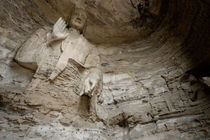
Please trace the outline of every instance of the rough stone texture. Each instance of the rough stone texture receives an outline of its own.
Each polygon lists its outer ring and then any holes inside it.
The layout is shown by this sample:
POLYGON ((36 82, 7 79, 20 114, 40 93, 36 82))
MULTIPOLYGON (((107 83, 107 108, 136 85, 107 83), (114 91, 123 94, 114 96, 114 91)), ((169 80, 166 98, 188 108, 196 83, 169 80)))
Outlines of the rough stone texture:
POLYGON ((52 26, 59 16, 63 16, 67 20, 73 11, 74 3, 79 7, 85 7, 82 2, 74 0, 54 0, 50 1, 46 0, 0 0, 0 87, 0 139, 110 139, 184 139, 209 139, 210 128, 209 127, 210 120, 209 107, 209 52, 209 19, 210 14, 209 7, 209 2, 206 0, 151 0, 149 10, 157 16, 154 20, 147 19, 142 26, 140 21, 138 10, 131 5, 130 0, 119 1, 97 0, 87 0, 86 5, 88 16, 88 21, 86 30, 84 33, 85 37, 94 43, 98 44, 98 49, 101 55, 101 64, 104 75, 103 84, 103 90, 97 101, 97 116, 76 116, 63 113, 60 109, 48 112, 48 110, 43 110, 44 115, 38 112, 33 112, 37 106, 29 106, 29 109, 25 107, 24 96, 24 92, 26 87, 31 81, 33 74, 30 70, 25 69, 16 64, 12 59, 16 51, 25 40, 35 31, 39 28, 45 26, 52 26))

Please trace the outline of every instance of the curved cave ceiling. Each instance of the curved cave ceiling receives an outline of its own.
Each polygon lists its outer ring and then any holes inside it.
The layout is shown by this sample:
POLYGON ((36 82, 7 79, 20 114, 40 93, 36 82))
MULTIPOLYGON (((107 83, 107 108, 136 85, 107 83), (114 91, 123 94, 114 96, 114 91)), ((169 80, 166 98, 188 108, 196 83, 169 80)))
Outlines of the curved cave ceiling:
MULTIPOLYGON (((208 61, 209 57, 209 47, 210 43, 209 38, 209 29, 210 17, 209 2, 205 0, 189 1, 191 0, 134 0, 87 0, 83 1, 73 0, 24 0, 20 1, 16 0, 1 0, 0 3, 1 7, 0 12, 0 24, 1 46, 13 52, 37 29, 44 26, 52 26, 59 17, 63 17, 67 21, 68 21, 74 8, 77 7, 86 9, 88 19, 84 36, 91 42, 98 45, 109 46, 120 46, 121 50, 116 51, 111 53, 117 53, 124 52, 128 54, 126 62, 131 60, 134 65, 138 65, 137 60, 146 60, 143 64, 149 65, 152 63, 160 64, 167 62, 180 66, 184 72, 188 71, 205 61, 208 61), (145 2, 147 11, 142 14, 138 7, 141 2, 145 2), (133 55, 128 55, 130 51, 133 55), (138 58, 134 55, 138 53, 138 58)), ((122 58, 111 58, 114 59, 118 60, 122 58)))
POLYGON ((88 16, 88 20, 85 33, 84 34, 89 40, 98 44, 102 43, 117 44, 128 42, 131 42, 137 39, 147 36, 153 32, 157 28, 164 16, 166 12, 166 8, 168 7, 168 0, 151 0, 146 7, 148 8, 152 16, 152 17, 145 19, 143 23, 141 23, 140 16, 138 9, 139 0, 126 0, 122 1, 118 0, 88 0, 84 1, 70 0, 35 0, 29 1, 25 0, 20 2, 18 1, 7 1, 3 0, 5 1, 1 1, 2 8, 1 13, 2 19, 7 20, 2 23, 2 26, 9 26, 9 28, 15 28, 11 26, 18 26, 19 30, 27 30, 28 26, 34 29, 29 29, 29 32, 34 30, 37 26, 48 25, 52 25, 59 17, 63 17, 67 21, 68 21, 74 8, 77 7, 86 9, 88 16))
POLYGON ((15 31, 27 34, 39 27, 45 25, 52 25, 59 17, 63 17, 67 22, 70 17, 74 7, 80 7, 85 8, 88 14, 88 21, 86 30, 84 34, 90 41, 97 43, 103 43, 118 44, 130 42, 147 37, 153 33, 164 29, 176 34, 183 38, 188 37, 190 32, 197 30, 199 31, 197 34, 207 34, 209 11, 209 2, 206 0, 191 1, 185 0, 181 1, 175 0, 170 1, 168 0, 123 0, 125 1, 117 0, 87 0, 83 1, 73 0, 24 0, 20 2, 16 0, 1 0, 1 27, 7 29, 7 28, 14 29, 15 31), (150 15, 145 18, 140 19, 141 15, 138 9, 138 4, 142 1, 147 1, 148 3, 147 7, 150 15), (207 31, 203 33, 202 29, 207 31))
MULTIPOLYGON (((170 129, 174 131, 185 131, 194 136, 200 135, 199 132, 209 137, 209 131, 204 131, 205 127, 209 129, 209 86, 208 89, 208 97, 204 95, 205 100, 199 100, 200 106, 196 106, 198 102, 193 102, 196 98, 200 89, 193 91, 192 89, 200 83, 192 80, 196 79, 209 78, 210 72, 210 41, 209 37, 210 33, 210 4, 209 0, 0 0, 0 102, 0 110, 10 108, 15 112, 15 116, 19 111, 16 107, 21 101, 15 97, 22 94, 33 78, 33 72, 23 68, 13 61, 14 55, 21 46, 34 31, 45 26, 52 26, 59 17, 63 17, 68 22, 75 7, 84 8, 88 14, 88 19, 84 36, 92 43, 96 45, 100 54, 102 71, 105 77, 103 80, 105 89, 110 96, 116 91, 117 95, 123 93, 122 98, 118 98, 120 103, 126 103, 122 110, 128 111, 124 107, 128 106, 133 100, 147 104, 153 107, 158 112, 168 107, 170 114, 166 113, 168 116, 159 120, 159 115, 151 117, 150 114, 145 107, 139 108, 132 105, 128 112, 134 108, 142 114, 152 118, 152 121, 143 122, 140 114, 138 122, 143 129, 143 133, 151 131, 153 135, 153 124, 149 127, 152 122, 159 122, 161 126, 166 127, 163 132, 169 132, 170 129), (199 113, 205 113, 206 120, 195 117, 199 113), (144 13, 138 8, 139 4, 145 2, 144 13), (157 105, 156 98, 164 100, 162 107, 157 105), (182 119, 182 117, 193 117, 197 118, 194 121, 182 119), (180 119, 181 124, 174 122, 174 129, 171 124, 176 118, 180 119), (161 124, 164 119, 168 119, 169 125, 161 124), (177 110, 172 110, 170 104, 166 106, 170 101, 177 110), (111 79, 110 82, 105 81, 107 77, 111 79), (146 128, 145 131, 142 124, 146 124, 146 128), (192 100, 189 94, 194 94, 192 100), (140 98, 135 93, 141 94, 140 98)), ((128 122, 119 122, 119 126, 124 126, 128 122)), ((113 104, 118 108, 117 102, 113 99, 113 104)), ((17 123, 12 119, 17 117, 16 116, 8 120, 17 123)), ((137 129, 128 128, 138 133, 137 129)), ((156 126, 159 134, 159 129, 154 123, 154 130, 156 126)), ((0 132, 4 132, 0 127, 0 132)), ((110 99, 107 98, 108 104, 110 99)), ((4 122, 0 119, 0 123, 4 122)), ((123 135, 125 129, 122 130, 123 135)), ((185 136, 188 140, 188 135, 185 136)))

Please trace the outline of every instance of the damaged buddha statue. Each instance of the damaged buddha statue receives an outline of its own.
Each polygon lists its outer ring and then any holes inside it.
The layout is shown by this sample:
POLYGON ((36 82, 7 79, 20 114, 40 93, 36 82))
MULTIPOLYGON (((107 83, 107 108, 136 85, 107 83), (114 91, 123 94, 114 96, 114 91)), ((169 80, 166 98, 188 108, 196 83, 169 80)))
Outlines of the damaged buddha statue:
POLYGON ((31 107, 34 107, 44 114, 46 114, 52 111, 56 111, 64 113, 79 114, 81 106, 87 106, 82 108, 86 108, 88 112, 95 113, 95 109, 94 105, 97 97, 100 93, 102 88, 102 75, 99 67, 100 63, 100 59, 95 46, 88 42, 86 38, 82 35, 87 19, 85 11, 82 9, 76 8, 70 19, 69 25, 61 18, 55 23, 52 29, 48 27, 44 27, 38 30, 30 36, 30 37, 22 46, 18 51, 15 57, 15 61, 22 66, 35 71, 34 77, 24 93, 24 103, 31 107), (89 103, 81 103, 81 99, 85 96, 87 98, 89 103))

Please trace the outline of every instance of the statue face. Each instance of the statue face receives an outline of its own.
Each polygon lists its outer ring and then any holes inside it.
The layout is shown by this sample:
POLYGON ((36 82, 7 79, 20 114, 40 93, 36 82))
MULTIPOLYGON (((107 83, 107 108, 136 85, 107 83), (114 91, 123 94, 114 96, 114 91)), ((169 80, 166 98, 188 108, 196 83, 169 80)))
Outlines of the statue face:
POLYGON ((86 22, 87 17, 85 11, 82 9, 75 9, 75 10, 71 18, 70 25, 72 27, 80 31, 81 33, 83 29, 86 22))

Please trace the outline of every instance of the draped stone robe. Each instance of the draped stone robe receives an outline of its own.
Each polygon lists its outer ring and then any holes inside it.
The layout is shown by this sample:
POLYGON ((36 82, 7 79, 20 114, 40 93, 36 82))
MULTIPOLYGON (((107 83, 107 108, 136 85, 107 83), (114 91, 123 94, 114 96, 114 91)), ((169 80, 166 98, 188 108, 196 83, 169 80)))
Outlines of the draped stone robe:
POLYGON ((52 111, 58 111, 76 113, 78 112, 80 96, 79 95, 83 89, 83 79, 88 71, 95 68, 99 66, 99 57, 95 48, 81 35, 73 31, 69 35, 64 41, 60 41, 53 43, 53 46, 49 47, 47 45, 47 41, 50 30, 46 28, 38 30, 25 42, 16 55, 15 60, 21 65, 25 67, 36 71, 32 80, 25 92, 25 101, 28 105, 37 107, 41 112, 46 113, 52 111), (67 66, 61 74, 51 83, 48 79, 53 70, 55 70, 55 66, 62 55, 70 57, 67 66), (66 49, 71 50, 66 52, 66 49))

